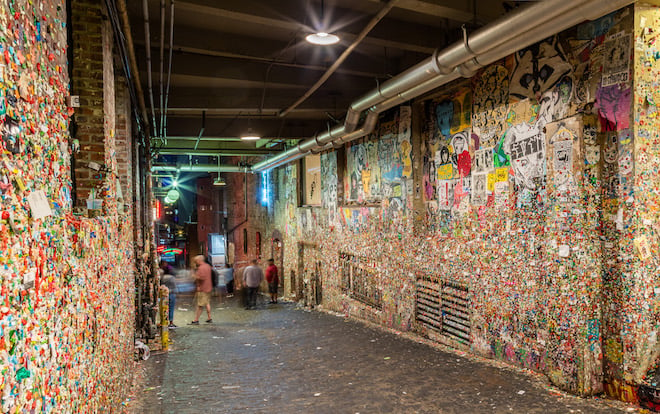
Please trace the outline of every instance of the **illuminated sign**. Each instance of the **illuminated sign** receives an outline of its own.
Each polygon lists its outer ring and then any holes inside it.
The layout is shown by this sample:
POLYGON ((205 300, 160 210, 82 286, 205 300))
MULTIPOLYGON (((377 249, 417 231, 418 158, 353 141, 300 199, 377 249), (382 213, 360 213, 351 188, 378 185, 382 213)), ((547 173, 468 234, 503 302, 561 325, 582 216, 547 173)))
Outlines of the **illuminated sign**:
POLYGON ((178 255, 183 253, 183 250, 179 248, 166 248, 168 249, 163 249, 162 254, 162 255, 167 256, 171 256, 178 255))

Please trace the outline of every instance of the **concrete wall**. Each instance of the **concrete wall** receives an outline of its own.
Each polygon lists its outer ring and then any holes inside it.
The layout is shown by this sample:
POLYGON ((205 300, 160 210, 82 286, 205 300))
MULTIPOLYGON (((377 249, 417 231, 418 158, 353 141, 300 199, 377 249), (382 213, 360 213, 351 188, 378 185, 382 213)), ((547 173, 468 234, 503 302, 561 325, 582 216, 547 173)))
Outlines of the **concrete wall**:
MULTIPOLYGON (((483 69, 472 78, 448 85, 410 104, 381 115, 377 129, 370 136, 321 156, 321 205, 303 207, 299 192, 304 171, 298 163, 272 170, 273 194, 270 207, 248 206, 248 231, 283 234, 285 293, 326 308, 403 331, 413 331, 447 345, 545 373, 553 384, 576 394, 592 394, 604 391, 620 399, 636 401, 636 391, 657 356, 658 306, 657 267, 657 118, 655 92, 658 78, 655 47, 643 27, 657 20, 657 8, 636 6, 568 30, 483 69)), ((251 176, 248 199, 255 196, 261 177, 251 176)))
POLYGON ((75 21, 74 34, 74 93, 81 94, 81 109, 67 108, 66 99, 69 94, 66 5, 64 1, 51 0, 0 7, 0 43, 7 59, 0 63, 0 104, 2 132, 0 159, 0 253, 0 387, 2 412, 108 412, 119 406, 127 391, 132 366, 134 325, 134 269, 131 218, 118 213, 115 186, 119 178, 114 152, 115 104, 113 78, 111 33, 102 28, 101 9, 97 2, 73 1, 75 21), (104 216, 90 219, 74 214, 71 161, 73 137, 81 142, 80 162, 96 161, 108 167, 104 177, 95 178, 89 170, 78 169, 79 196, 82 200, 93 186, 99 185, 104 195, 104 216), (78 114, 77 136, 71 137, 69 130, 73 114, 78 114))

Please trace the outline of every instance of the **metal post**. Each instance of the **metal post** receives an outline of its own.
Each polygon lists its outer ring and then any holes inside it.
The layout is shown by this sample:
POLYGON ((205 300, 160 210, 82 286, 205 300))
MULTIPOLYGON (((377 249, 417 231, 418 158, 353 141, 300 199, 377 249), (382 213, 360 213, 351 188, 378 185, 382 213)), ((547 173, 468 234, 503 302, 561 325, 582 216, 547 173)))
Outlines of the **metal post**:
POLYGON ((159 303, 160 323, 160 327, 162 350, 168 350, 169 344, 169 331, 168 327, 169 323, 168 317, 169 305, 169 289, 164 285, 159 288, 160 298, 159 303))

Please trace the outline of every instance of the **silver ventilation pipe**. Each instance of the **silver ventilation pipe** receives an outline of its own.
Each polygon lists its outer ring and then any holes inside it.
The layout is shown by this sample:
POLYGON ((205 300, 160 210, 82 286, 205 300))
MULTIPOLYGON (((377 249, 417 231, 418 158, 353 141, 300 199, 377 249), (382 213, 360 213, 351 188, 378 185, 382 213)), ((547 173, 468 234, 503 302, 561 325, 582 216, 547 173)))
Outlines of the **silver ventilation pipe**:
MULTIPOLYGON (((363 110, 367 110, 367 116, 376 116, 383 111, 421 95, 463 76, 468 77, 473 75, 478 69, 545 38, 589 19, 597 18, 635 2, 635 0, 617 0, 604 2, 600 0, 555 0, 541 2, 517 12, 477 31, 469 38, 457 43, 440 53, 436 52, 428 59, 384 83, 378 88, 354 102, 349 108, 346 119, 353 124, 363 110)), ((361 129, 354 131, 347 128, 346 124, 332 131, 308 140, 270 159, 257 163, 252 168, 254 172, 272 168, 305 156, 312 150, 317 151, 331 148, 332 137, 338 134, 345 134, 339 138, 343 144, 370 133, 375 125, 369 125, 365 122, 361 129)))
POLYGON ((198 164, 196 165, 182 165, 178 166, 172 165, 151 165, 151 171, 153 172, 157 171, 186 172, 227 172, 231 173, 236 172, 245 172, 246 168, 242 166, 233 165, 203 164, 198 164))

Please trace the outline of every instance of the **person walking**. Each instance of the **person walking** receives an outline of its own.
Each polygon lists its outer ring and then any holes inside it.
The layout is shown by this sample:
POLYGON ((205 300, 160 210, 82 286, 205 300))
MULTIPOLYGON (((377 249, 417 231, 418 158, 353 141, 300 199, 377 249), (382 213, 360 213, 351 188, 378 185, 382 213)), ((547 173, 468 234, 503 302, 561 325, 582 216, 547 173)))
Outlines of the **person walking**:
POLYGON ((246 309, 252 309, 256 308, 256 302, 259 286, 264 279, 264 275, 262 269, 258 266, 258 262, 255 258, 251 260, 251 265, 246 268, 243 273, 243 283, 247 290, 247 298, 246 309))
POLYGON ((265 273, 265 277, 268 284, 269 293, 271 298, 270 303, 277 303, 278 293, 278 285, 279 283, 278 270, 277 266, 274 264, 274 260, 272 258, 268 260, 268 266, 265 273))
POLYGON ((206 308, 208 319, 206 320, 207 324, 212 322, 210 302, 213 290, 212 277, 212 270, 210 265, 206 263, 204 255, 197 255, 193 260, 196 267, 194 272, 194 276, 196 285, 195 301, 196 309, 195 318, 191 323, 191 325, 198 325, 200 316, 204 307, 206 308))
POLYGON ((234 287, 234 278, 233 269, 231 264, 227 263, 224 270, 223 271, 222 270, 225 283, 225 285, 227 293, 227 297, 233 297, 234 287))

